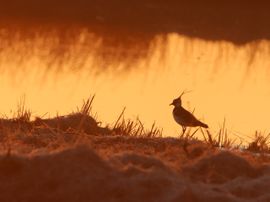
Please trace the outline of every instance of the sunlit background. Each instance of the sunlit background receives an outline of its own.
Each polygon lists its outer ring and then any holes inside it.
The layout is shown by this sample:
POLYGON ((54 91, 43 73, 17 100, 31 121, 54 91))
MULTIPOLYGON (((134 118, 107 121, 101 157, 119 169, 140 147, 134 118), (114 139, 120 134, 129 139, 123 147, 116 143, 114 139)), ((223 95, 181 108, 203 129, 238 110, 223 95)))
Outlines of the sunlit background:
POLYGON ((172 107, 168 104, 184 90, 192 91, 183 96, 183 106, 193 112, 196 117, 209 125, 211 131, 216 132, 222 125, 225 118, 229 133, 243 136, 253 134, 255 130, 267 132, 269 128, 270 100, 270 57, 270 41, 264 40, 255 41, 242 45, 237 45, 224 41, 208 41, 201 39, 191 38, 175 33, 157 35, 148 44, 144 44, 143 39, 136 39, 131 43, 124 45, 117 42, 109 44, 101 37, 97 35, 88 28, 76 27, 63 37, 57 29, 37 30, 31 33, 5 28, 0 29, 0 96, 0 111, 2 115, 11 116, 21 98, 25 96, 26 107, 32 110, 34 116, 52 117, 56 115, 64 115, 76 110, 83 100, 94 94, 96 95, 94 102, 93 111, 104 125, 111 124, 115 121, 122 110, 126 107, 125 117, 133 119, 139 118, 148 128, 154 121, 158 127, 163 128, 164 136, 178 136, 181 127, 175 123, 172 117, 172 107))

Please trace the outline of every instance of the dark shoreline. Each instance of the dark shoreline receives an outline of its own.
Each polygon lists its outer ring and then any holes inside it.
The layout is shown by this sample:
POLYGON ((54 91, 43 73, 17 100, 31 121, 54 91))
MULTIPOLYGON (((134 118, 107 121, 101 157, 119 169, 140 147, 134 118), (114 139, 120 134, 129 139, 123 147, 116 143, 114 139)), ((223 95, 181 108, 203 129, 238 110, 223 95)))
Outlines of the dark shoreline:
POLYGON ((217 3, 214 1, 206 1, 199 3, 195 1, 176 0, 162 1, 158 0, 134 1, 112 0, 108 2, 100 0, 91 0, 87 1, 83 0, 60 0, 56 2, 51 0, 42 0, 37 2, 33 0, 19 1, 21 0, 13 0, 15 1, 2 3, 0 9, 0 23, 29 22, 33 22, 41 25, 48 23, 82 25, 88 27, 95 27, 105 31, 117 30, 136 35, 143 33, 153 37, 158 34, 165 34, 173 32, 192 37, 201 38, 207 40, 224 40, 232 42, 239 45, 247 43, 255 40, 270 39, 270 11, 269 13, 270 3, 251 3, 241 0, 231 3, 222 0, 217 3))

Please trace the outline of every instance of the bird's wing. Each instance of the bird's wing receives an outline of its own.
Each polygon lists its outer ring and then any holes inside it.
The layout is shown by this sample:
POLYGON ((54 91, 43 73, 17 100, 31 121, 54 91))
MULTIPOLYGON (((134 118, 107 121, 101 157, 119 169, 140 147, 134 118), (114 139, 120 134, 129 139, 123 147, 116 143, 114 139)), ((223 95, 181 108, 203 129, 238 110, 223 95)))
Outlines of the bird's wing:
POLYGON ((198 121, 194 115, 182 107, 180 108, 179 109, 175 111, 175 114, 180 117, 181 117, 181 120, 184 121, 187 126, 196 126, 198 123, 198 121))

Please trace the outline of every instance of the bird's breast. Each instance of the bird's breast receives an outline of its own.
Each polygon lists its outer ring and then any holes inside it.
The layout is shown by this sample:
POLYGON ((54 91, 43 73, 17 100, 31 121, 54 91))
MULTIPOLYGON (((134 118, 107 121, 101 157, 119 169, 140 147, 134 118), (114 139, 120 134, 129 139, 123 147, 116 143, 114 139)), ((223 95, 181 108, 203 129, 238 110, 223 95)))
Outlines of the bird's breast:
POLYGON ((185 125, 185 121, 179 112, 178 114, 176 110, 173 110, 173 115, 174 119, 177 123, 181 125, 185 125))

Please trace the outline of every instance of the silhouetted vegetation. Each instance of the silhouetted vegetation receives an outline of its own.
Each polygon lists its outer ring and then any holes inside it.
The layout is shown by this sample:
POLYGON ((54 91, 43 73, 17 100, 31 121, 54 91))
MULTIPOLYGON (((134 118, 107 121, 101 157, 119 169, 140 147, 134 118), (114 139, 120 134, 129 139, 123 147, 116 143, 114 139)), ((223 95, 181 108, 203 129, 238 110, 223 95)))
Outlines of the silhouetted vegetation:
MULTIPOLYGON (((84 139, 92 135, 97 136, 122 136, 134 138, 165 138, 161 128, 159 128, 154 122, 149 130, 144 125, 139 118, 135 120, 128 119, 124 116, 126 108, 124 108, 113 124, 103 127, 101 122, 97 121, 92 112, 92 106, 95 96, 90 96, 87 100, 83 101, 82 105, 77 111, 65 116, 59 116, 52 118, 31 117, 31 111, 26 107, 24 98, 19 101, 17 110, 13 118, 9 118, 5 117, 0 119, 0 129, 2 145, 8 145, 12 148, 12 142, 17 142, 35 147, 42 147, 57 143, 58 146, 68 143, 75 142, 82 138, 84 139)), ((263 153, 270 153, 269 140, 270 135, 269 134, 265 136, 261 133, 256 131, 253 139, 250 142, 243 144, 243 138, 234 138, 234 140, 227 130, 224 121, 221 128, 215 134, 208 129, 197 128, 193 129, 189 128, 183 134, 183 132, 177 137, 182 143, 183 148, 186 152, 188 146, 192 145, 195 142, 201 142, 213 148, 238 149, 254 152, 263 153)), ((169 134, 165 134, 165 136, 169 136, 169 134)))

